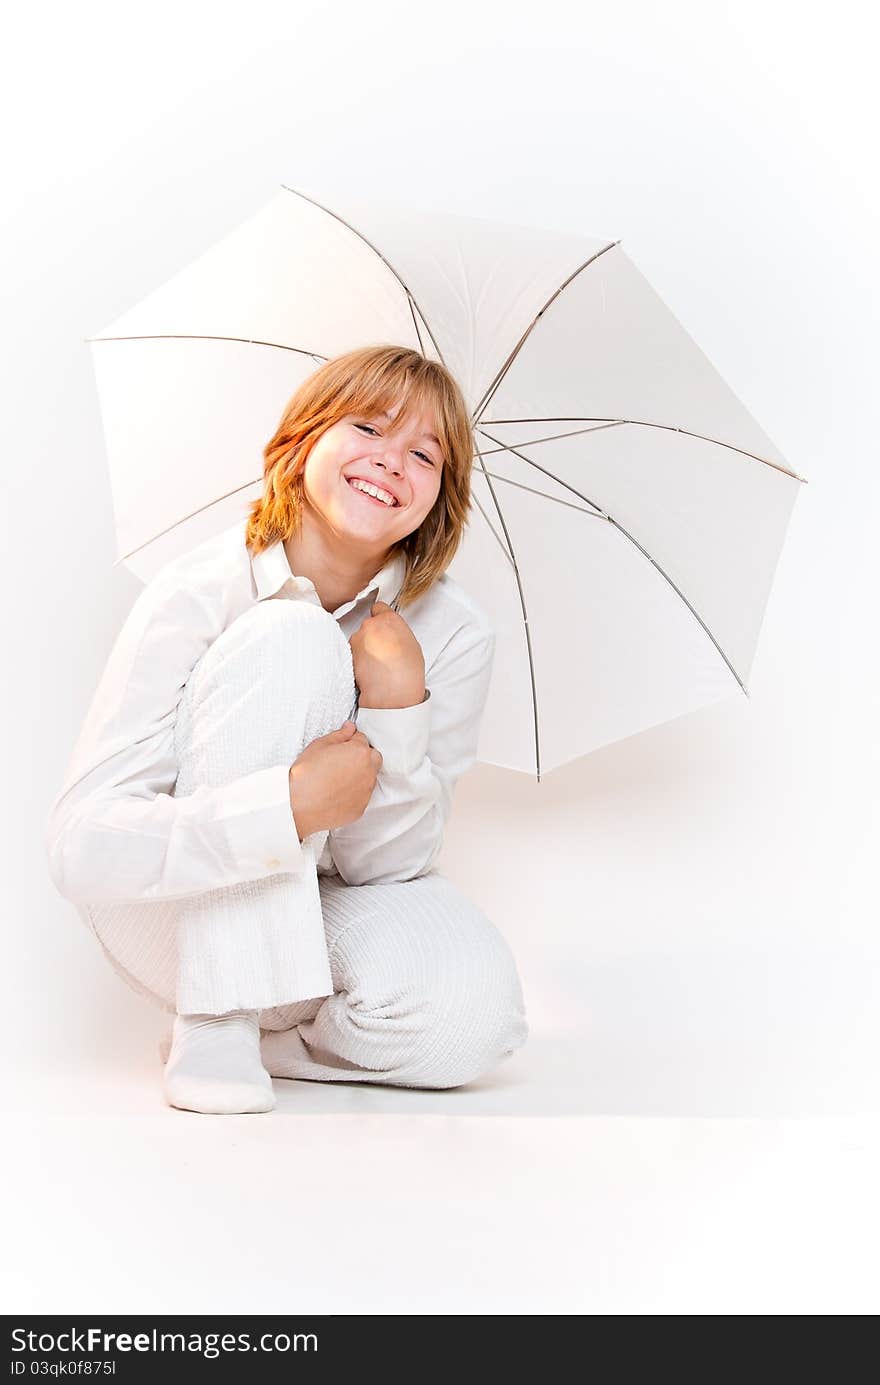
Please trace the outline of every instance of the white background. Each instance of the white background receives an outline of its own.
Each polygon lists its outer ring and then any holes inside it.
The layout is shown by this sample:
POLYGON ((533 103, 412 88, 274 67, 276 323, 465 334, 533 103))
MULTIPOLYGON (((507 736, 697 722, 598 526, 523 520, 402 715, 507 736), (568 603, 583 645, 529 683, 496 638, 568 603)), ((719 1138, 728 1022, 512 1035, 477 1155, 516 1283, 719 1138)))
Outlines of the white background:
MULTIPOLYGON (((97 1121, 105 1075, 147 1072, 146 1100, 157 1101, 159 1014, 122 985, 46 874, 43 823, 112 641, 140 586, 116 559, 110 496, 88 338, 256 210, 284 183, 297 187, 330 170, 360 192, 619 240, 807 485, 801 486, 750 677, 750 693, 604 748, 542 780, 480 765, 460 785, 440 867, 469 891, 509 938, 520 963, 533 1035, 503 1085, 470 1094, 467 1112, 519 1118, 719 1118, 855 1120, 864 1131, 880 1113, 878 1089, 878 700, 876 514, 880 493, 876 423, 880 193, 876 171, 875 46, 867 6, 769 3, 463 4, 165 4, 140 8, 97 3, 19 8, 7 34, 0 86, 4 154, 3 539, 6 676, 3 913, 12 960, 3 1015, 10 1074, 22 1077, 20 1120, 36 1119, 70 1082, 97 1121)), ((612 1290, 556 1298, 560 1311, 738 1311, 732 1286, 704 1301, 705 1270, 682 1260, 676 1295, 620 1272, 612 1290)), ((119 1284, 95 1257, 88 1302, 96 1307, 198 1307, 191 1280, 153 1300, 137 1275, 119 1284)), ((37 1257, 17 1307, 72 1310, 76 1296, 37 1257)), ((448 1113, 453 1094, 382 1093, 371 1111, 448 1113)), ((441 1269, 439 1311, 498 1312, 486 1275, 463 1310, 441 1269)), ((292 1112, 331 1110, 337 1097, 308 1083, 293 1086, 292 1112)), ((322 1311, 363 1311, 330 1281, 322 1311)), ((756 1311, 780 1311, 775 1267, 756 1311)), ((535 1287, 515 1311, 549 1312, 535 1287)), ((838 1311, 859 1310, 860 1272, 838 1311)), ((39 1186, 53 1171, 29 1162, 22 1175, 39 1186)), ((370 1311, 408 1311, 389 1291, 370 1311)), ((247 1306, 247 1290, 232 1284, 225 1308, 247 1306)), ((827 1311, 835 1280, 817 1292, 812 1311, 827 1311)))

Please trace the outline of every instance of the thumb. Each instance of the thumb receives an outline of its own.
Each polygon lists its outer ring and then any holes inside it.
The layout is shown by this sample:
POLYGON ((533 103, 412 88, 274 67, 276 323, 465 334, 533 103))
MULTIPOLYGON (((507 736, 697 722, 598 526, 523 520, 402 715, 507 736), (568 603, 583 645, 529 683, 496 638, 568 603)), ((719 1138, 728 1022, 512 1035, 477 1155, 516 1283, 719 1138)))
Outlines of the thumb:
POLYGON ((326 741, 332 741, 343 740, 349 738, 355 728, 355 723, 350 720, 348 720, 339 727, 319 738, 317 738, 326 741))

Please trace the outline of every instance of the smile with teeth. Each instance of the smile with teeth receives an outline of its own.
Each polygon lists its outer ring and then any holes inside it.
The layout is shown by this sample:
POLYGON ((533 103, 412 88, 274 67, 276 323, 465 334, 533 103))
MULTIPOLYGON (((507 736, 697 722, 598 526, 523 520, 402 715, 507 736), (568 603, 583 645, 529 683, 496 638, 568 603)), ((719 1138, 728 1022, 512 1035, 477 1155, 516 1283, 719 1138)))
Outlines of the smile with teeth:
POLYGON ((390 493, 359 478, 347 478, 349 485, 364 494, 375 503, 382 503, 388 508, 395 507, 398 503, 390 493))

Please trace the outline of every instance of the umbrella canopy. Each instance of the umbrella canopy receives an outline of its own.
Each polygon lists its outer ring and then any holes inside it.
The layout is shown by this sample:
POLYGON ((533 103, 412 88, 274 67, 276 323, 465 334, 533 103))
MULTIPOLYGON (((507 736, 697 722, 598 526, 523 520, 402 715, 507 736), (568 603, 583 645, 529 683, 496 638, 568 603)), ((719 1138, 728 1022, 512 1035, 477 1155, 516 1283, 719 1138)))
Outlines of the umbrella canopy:
POLYGON ((167 561, 244 516, 262 489, 262 451, 295 387, 325 360, 356 347, 387 342, 413 347, 452 370, 471 409, 475 432, 472 521, 448 571, 486 610, 497 632, 495 667, 477 757, 484 762, 540 775, 603 745, 744 691, 800 478, 617 243, 481 219, 426 213, 334 193, 332 207, 303 192, 284 187, 262 210, 91 340, 107 446, 120 561, 146 581, 167 561))

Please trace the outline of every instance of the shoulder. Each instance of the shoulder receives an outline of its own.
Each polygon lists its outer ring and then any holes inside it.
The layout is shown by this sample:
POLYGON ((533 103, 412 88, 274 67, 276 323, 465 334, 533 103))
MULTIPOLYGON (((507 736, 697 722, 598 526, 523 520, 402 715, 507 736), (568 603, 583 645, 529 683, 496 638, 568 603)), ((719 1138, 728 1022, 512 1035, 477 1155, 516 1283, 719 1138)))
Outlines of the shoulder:
POLYGON ((163 646, 183 638, 205 648, 242 612, 252 603, 251 569, 242 523, 228 528, 183 552, 161 565, 138 594, 127 616, 120 639, 124 645, 148 643, 163 646))
POLYGON ((230 600, 248 600, 251 589, 251 565, 245 542, 244 522, 240 521, 190 548, 162 564, 147 583, 139 599, 146 605, 159 604, 178 598, 195 600, 207 605, 224 605, 230 600))
POLYGON ((433 677, 444 670, 452 676, 458 676, 455 671, 487 668, 492 663, 495 647, 495 633, 487 612, 478 598, 445 572, 436 580, 425 594, 414 603, 411 609, 403 612, 420 641, 425 657, 428 676, 433 677))
POLYGON ((244 521, 239 521, 205 540, 194 545, 162 565, 155 574, 148 585, 206 587, 232 580, 237 576, 248 575, 250 569, 249 556, 246 547, 244 521))
POLYGON ((474 635, 494 639, 494 630, 487 612, 476 597, 445 572, 434 583, 423 599, 426 603, 431 601, 439 615, 443 617, 450 627, 450 632, 458 628, 465 629, 474 635))

